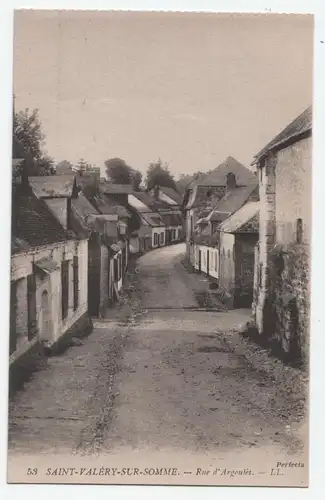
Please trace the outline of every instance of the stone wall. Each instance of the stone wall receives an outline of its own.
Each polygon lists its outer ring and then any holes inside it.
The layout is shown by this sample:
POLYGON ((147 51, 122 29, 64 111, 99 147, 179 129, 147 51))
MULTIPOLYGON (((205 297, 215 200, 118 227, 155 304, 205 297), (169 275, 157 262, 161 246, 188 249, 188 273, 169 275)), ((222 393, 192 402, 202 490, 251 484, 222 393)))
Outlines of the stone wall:
POLYGON ((310 284, 310 277, 309 272, 310 266, 309 247, 305 245, 289 244, 291 245, 278 245, 274 248, 272 253, 273 261, 273 276, 274 284, 273 293, 275 309, 275 337, 284 353, 294 361, 307 364, 309 356, 310 284))

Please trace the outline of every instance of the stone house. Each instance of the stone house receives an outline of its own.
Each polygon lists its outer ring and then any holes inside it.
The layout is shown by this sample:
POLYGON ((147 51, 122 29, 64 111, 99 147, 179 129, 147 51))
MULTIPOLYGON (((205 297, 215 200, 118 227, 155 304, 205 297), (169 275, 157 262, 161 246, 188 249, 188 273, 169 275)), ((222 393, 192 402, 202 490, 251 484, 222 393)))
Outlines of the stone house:
POLYGON ((147 193, 160 205, 157 205, 157 210, 166 227, 166 245, 177 243, 183 240, 184 230, 184 221, 182 207, 182 196, 172 188, 163 186, 155 186, 147 193))
POLYGON ((65 179, 62 186, 58 180, 53 181, 52 176, 30 179, 30 184, 23 183, 13 187, 12 202, 13 206, 11 274, 10 327, 10 370, 21 369, 46 348, 51 351, 56 350, 68 335, 78 335, 92 327, 88 316, 87 291, 87 234, 81 231, 77 234, 72 230, 71 198, 73 194, 73 180, 65 179))
POLYGON ((286 355, 305 361, 308 357, 310 277, 311 199, 312 144, 312 107, 309 107, 295 119, 255 156, 253 164, 256 166, 260 189, 260 220, 259 243, 256 249, 255 278, 253 312, 258 332, 266 338, 279 344, 286 355))
POLYGON ((128 204, 136 210, 140 217, 141 223, 139 230, 140 246, 138 247, 144 251, 166 245, 166 226, 157 210, 165 206, 162 202, 157 201, 145 192, 134 192, 128 196, 128 204))
POLYGON ((91 199, 91 203, 102 217, 96 217, 97 224, 101 224, 101 228, 105 241, 109 243, 110 266, 108 270, 109 292, 108 291, 109 303, 119 299, 119 294, 122 290, 125 276, 128 267, 129 257, 129 238, 132 231, 131 221, 133 216, 127 208, 120 203, 124 201, 122 197, 112 197, 103 192, 99 192, 96 196, 91 199))
POLYGON ((251 308, 253 300, 254 270, 255 247, 257 243, 259 235, 259 202, 255 201, 249 201, 232 215, 222 222, 218 229, 219 233, 219 247, 218 251, 219 259, 219 287, 226 293, 228 305, 237 308, 251 308))
MULTIPOLYGON (((246 204, 252 202, 257 202, 259 198, 258 181, 255 175, 250 179, 248 186, 237 186, 236 176, 230 171, 226 176, 226 183, 225 194, 215 206, 211 209, 211 202, 209 201, 207 207, 201 209, 201 213, 207 213, 206 217, 202 217, 197 221, 192 239, 192 250, 193 259, 192 264, 196 270, 203 272, 216 281, 219 286, 223 288, 226 293, 230 294, 231 301, 233 305, 233 291, 229 291, 229 282, 224 271, 227 267, 227 258, 229 247, 225 254, 221 244, 225 241, 227 237, 221 238, 221 234, 220 229, 223 222, 236 213, 246 204)), ((231 256, 235 255, 231 250, 231 256)), ((233 274, 233 284, 235 278, 233 274)))
POLYGON ((189 184, 185 192, 183 203, 185 221, 184 224, 187 255, 193 266, 195 259, 195 251, 194 238, 197 222, 210 214, 212 210, 225 195, 227 188, 227 178, 229 187, 231 180, 235 178, 237 188, 249 185, 256 180, 254 173, 236 160, 230 156, 209 174, 203 174, 197 179, 189 184))
POLYGON ((88 235, 88 306, 89 314, 94 317, 99 317, 104 316, 106 309, 112 305, 116 296, 114 292, 114 287, 121 289, 121 278, 119 277, 121 262, 116 266, 114 262, 122 259, 122 245, 119 245, 118 219, 118 215, 102 215, 89 201, 83 193, 79 193, 77 198, 73 199, 72 204, 72 209, 74 216, 74 228, 78 223, 88 235))

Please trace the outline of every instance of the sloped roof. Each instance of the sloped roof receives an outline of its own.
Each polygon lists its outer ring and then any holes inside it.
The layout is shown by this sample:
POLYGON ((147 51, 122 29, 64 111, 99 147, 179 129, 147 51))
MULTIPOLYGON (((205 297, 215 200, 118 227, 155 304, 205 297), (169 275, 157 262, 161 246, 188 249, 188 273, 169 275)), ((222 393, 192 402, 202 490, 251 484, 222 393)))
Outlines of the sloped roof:
POLYGON ((131 218, 130 212, 122 205, 114 201, 104 194, 100 194, 94 197, 94 202, 100 213, 105 214, 115 214, 120 217, 127 218, 131 218))
POLYGON ((183 221, 181 215, 173 213, 168 214, 166 213, 160 213, 159 215, 166 226, 178 226, 182 225, 183 221))
POLYGON ((64 230, 62 226, 50 211, 42 200, 38 199, 33 193, 27 196, 17 196, 13 201, 15 204, 15 212, 16 222, 13 226, 12 237, 15 244, 13 250, 18 251, 25 246, 18 243, 21 241, 28 244, 31 248, 39 246, 58 243, 75 238, 71 234, 64 230))
POLYGON ((29 184, 35 194, 38 198, 68 198, 72 196, 75 179, 74 175, 54 175, 50 176, 43 176, 29 177, 29 184))
POLYGON ((151 213, 142 213, 141 216, 150 226, 155 227, 161 227, 165 226, 165 225, 160 216, 158 213, 153 212, 151 213))
POLYGON ((183 197, 174 189, 170 187, 160 186, 159 185, 159 189, 178 204, 181 205, 182 203, 183 197))
POLYGON ((115 184, 107 182, 108 181, 104 182, 100 181, 99 186, 100 192, 108 194, 132 194, 133 190, 133 186, 132 185, 122 184, 115 184))
MULTIPOLYGON (((259 214, 260 204, 259 202, 249 202, 244 205, 236 212, 224 221, 219 227, 219 231, 230 233, 235 233, 239 231, 249 222, 255 217, 259 214)), ((258 232, 258 227, 252 228, 251 232, 258 232)))
POLYGON ((206 175, 199 178, 196 182, 197 185, 204 186, 226 186, 227 174, 231 172, 236 176, 236 182, 237 186, 245 186, 254 180, 254 173, 235 159, 230 156, 225 160, 217 167, 210 173, 206 175))
MULTIPOLYGON (((148 212, 159 209, 160 208, 169 208, 169 205, 166 203, 156 199, 145 192, 132 192, 132 195, 141 201, 149 209, 148 212)), ((142 212, 142 208, 138 210, 142 212)))
POLYGON ((310 106, 306 109, 297 117, 291 122, 264 147, 259 153, 254 156, 254 160, 252 164, 253 165, 263 158, 269 151, 282 149, 289 142, 299 140, 300 137, 305 134, 312 131, 312 106, 310 106))
POLYGON ((71 205, 72 211, 73 216, 71 220, 72 224, 72 229, 78 233, 83 230, 85 235, 89 235, 91 231, 94 227, 94 219, 91 217, 98 215, 98 212, 92 204, 88 200, 83 193, 79 193, 77 197, 72 199, 71 205))
POLYGON ((217 221, 224 220, 225 216, 224 215, 228 213, 229 215, 234 213, 239 210, 253 192, 254 190, 258 190, 258 180, 255 178, 251 184, 247 186, 238 187, 225 194, 223 198, 219 202, 215 208, 209 214, 206 219, 210 221, 217 221))
POLYGON ((254 173, 231 156, 230 156, 211 172, 208 174, 201 174, 195 181, 191 182, 187 189, 188 194, 188 199, 185 207, 188 209, 193 207, 197 201, 198 195, 203 187, 225 187, 227 182, 227 174, 232 173, 235 175, 237 186, 246 186, 256 181, 256 177, 254 173))

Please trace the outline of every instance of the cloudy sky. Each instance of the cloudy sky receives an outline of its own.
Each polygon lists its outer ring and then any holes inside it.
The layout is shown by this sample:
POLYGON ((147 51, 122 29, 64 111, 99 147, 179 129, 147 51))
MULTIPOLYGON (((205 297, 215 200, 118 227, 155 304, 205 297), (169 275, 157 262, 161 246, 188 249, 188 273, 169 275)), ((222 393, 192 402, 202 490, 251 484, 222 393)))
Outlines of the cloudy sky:
POLYGON ((16 110, 24 108, 38 108, 46 136, 46 151, 58 161, 66 160, 77 162, 81 157, 103 168, 105 158, 120 157, 136 168, 144 172, 149 162, 160 157, 169 164, 175 174, 213 169, 229 154, 248 166, 252 156, 283 127, 310 104, 312 97, 312 51, 313 21, 311 16, 285 15, 251 15, 211 14, 43 11, 19 11, 15 16, 14 57, 14 91, 16 95, 16 110))

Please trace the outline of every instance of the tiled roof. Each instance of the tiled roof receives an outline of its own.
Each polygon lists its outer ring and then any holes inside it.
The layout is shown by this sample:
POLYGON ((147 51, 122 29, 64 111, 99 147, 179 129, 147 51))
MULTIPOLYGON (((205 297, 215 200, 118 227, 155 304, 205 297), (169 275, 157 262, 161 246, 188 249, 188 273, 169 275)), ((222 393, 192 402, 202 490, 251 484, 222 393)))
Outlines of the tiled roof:
POLYGON ((182 217, 178 214, 174 214, 160 213, 159 215, 166 226, 178 226, 182 225, 183 221, 182 217))
POLYGON ((258 190, 258 180, 255 178, 251 184, 247 186, 238 187, 228 192, 224 196, 213 210, 207 217, 207 220, 215 221, 219 221, 224 220, 226 214, 232 214, 239 210, 247 200, 254 190, 258 190))
MULTIPOLYGON (((260 204, 259 202, 249 202, 241 207, 238 211, 228 218, 219 226, 219 230, 223 232, 232 233, 240 232, 247 223, 248 223, 259 214, 260 204)), ((254 225, 248 232, 258 232, 258 226, 254 225)))
POLYGON ((45 203, 32 194, 27 196, 18 196, 13 199, 13 203, 15 203, 15 212, 16 222, 13 226, 12 235, 15 251, 20 251, 19 244, 17 246, 17 242, 22 241, 26 243, 31 247, 34 247, 62 242, 71 239, 75 238, 67 232, 63 228, 47 207, 45 203))
POLYGON ((210 173, 201 175, 187 187, 188 197, 186 204, 187 209, 191 208, 198 203, 197 202, 203 187, 225 187, 227 182, 227 174, 232 172, 235 176, 237 186, 246 186, 252 183, 257 179, 254 173, 246 167, 230 156, 210 173))
POLYGON ((100 194, 94 197, 94 202, 96 207, 100 213, 109 215, 110 214, 115 214, 120 217, 127 218, 131 218, 130 212, 122 205, 114 201, 104 194, 100 194))
POLYGON ((183 197, 174 189, 170 187, 160 186, 159 185, 159 189, 178 204, 181 205, 182 203, 183 197))
POLYGON ((68 198, 72 196, 74 187, 75 177, 74 175, 53 175, 51 176, 45 176, 29 177, 29 184, 35 194, 38 198, 68 198))
POLYGON ((226 186, 227 176, 228 173, 233 173, 236 177, 236 182, 237 186, 245 186, 254 180, 254 173, 235 159, 230 156, 210 173, 197 181, 197 185, 204 186, 226 186))
POLYGON ((306 109, 287 126, 254 157, 253 165, 255 164, 266 155, 267 152, 271 150, 276 150, 280 149, 284 147, 286 143, 297 140, 304 134, 312 131, 312 106, 310 106, 306 109))
POLYGON ((162 220, 159 214, 154 212, 152 213, 142 213, 141 216, 150 226, 155 227, 162 227, 165 225, 162 220))
POLYGON ((105 182, 100 181, 99 188, 101 193, 112 194, 132 194, 133 190, 133 186, 132 185, 124 184, 116 184, 105 182))
MULTIPOLYGON (((147 208, 148 206, 148 212, 153 210, 157 210, 160 208, 169 208, 169 205, 166 203, 156 199, 145 192, 133 192, 132 195, 140 200, 147 208)), ((141 212, 143 211, 140 208, 141 212)))

